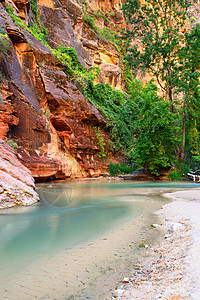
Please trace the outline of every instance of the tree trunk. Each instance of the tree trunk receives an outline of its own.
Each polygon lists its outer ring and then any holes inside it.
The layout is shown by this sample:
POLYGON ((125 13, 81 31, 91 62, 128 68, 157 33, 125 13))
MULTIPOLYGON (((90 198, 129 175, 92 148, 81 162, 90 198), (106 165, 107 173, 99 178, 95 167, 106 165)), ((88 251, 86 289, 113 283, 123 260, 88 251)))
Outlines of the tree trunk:
POLYGON ((187 109, 185 105, 185 107, 183 119, 183 124, 182 139, 183 137, 182 144, 182 148, 180 154, 180 159, 184 159, 185 144, 186 130, 186 125, 187 113, 187 109))
POLYGON ((173 114, 174 110, 173 97, 173 93, 171 88, 169 88, 168 94, 170 102, 171 102, 171 108, 170 110, 173 114))

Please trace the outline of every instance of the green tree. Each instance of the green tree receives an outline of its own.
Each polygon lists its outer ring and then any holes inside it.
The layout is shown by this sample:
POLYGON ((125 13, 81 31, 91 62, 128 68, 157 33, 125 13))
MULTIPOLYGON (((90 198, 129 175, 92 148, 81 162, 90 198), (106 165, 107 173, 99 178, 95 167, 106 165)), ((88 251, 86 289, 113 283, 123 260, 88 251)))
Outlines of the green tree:
POLYGON ((141 2, 138 0, 127 0, 123 5, 124 15, 128 24, 128 30, 124 30, 121 37, 126 41, 128 38, 130 46, 128 50, 127 59, 131 66, 132 70, 136 71, 140 69, 151 74, 155 78, 162 89, 165 93, 166 97, 171 103, 171 111, 181 113, 182 119, 182 145, 179 150, 179 159, 184 157, 186 134, 186 127, 189 109, 197 100, 196 96, 198 87, 198 74, 197 70, 199 66, 199 31, 198 26, 189 33, 185 31, 185 22, 188 17, 187 10, 189 5, 189 1, 177 0, 146 0, 141 2))
POLYGON ((187 14, 187 6, 183 0, 146 0, 142 3, 138 0, 128 0, 123 5, 124 16, 131 29, 123 32, 123 37, 126 41, 128 38, 130 42, 138 40, 139 44, 135 44, 129 48, 129 52, 127 56, 129 62, 134 70, 141 69, 146 72, 150 72, 156 79, 161 87, 165 92, 171 102, 173 102, 173 96, 176 85, 177 72, 178 56, 178 52, 184 42, 184 35, 182 31, 184 27, 187 14))
POLYGON ((199 154, 199 137, 198 132, 200 113, 200 100, 199 81, 200 71, 199 73, 200 63, 200 26, 198 23, 192 30, 185 33, 185 43, 179 50, 178 56, 179 60, 179 64, 177 68, 179 76, 177 82, 178 89, 177 90, 183 94, 182 107, 181 105, 182 115, 182 129, 183 135, 182 146, 180 156, 183 160, 184 156, 186 136, 188 133, 188 141, 192 149, 193 154, 199 154))
POLYGON ((144 168, 147 173, 158 176, 164 170, 169 169, 176 159, 174 150, 180 143, 180 133, 177 126, 175 125, 178 121, 178 114, 172 113, 170 110, 171 105, 169 100, 167 101, 157 95, 157 86, 151 82, 147 86, 143 87, 139 81, 134 81, 130 90, 133 99, 137 118, 134 124, 135 144, 132 159, 138 165, 144 168))

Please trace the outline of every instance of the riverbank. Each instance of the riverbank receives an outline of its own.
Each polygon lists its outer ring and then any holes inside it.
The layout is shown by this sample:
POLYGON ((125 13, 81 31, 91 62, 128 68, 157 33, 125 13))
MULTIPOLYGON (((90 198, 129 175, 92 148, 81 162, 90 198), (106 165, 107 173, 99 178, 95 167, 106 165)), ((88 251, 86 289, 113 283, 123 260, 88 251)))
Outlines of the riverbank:
POLYGON ((200 196, 200 189, 193 189, 185 191, 179 191, 171 193, 165 193, 164 196, 173 200, 172 202, 164 205, 157 213, 160 218, 160 224, 156 225, 159 229, 165 232, 165 239, 161 241, 153 247, 148 249, 141 264, 134 266, 130 278, 125 278, 113 293, 113 299, 129 300, 134 299, 169 299, 173 300, 184 299, 199 299, 200 292, 200 288, 199 284, 200 280, 200 196))

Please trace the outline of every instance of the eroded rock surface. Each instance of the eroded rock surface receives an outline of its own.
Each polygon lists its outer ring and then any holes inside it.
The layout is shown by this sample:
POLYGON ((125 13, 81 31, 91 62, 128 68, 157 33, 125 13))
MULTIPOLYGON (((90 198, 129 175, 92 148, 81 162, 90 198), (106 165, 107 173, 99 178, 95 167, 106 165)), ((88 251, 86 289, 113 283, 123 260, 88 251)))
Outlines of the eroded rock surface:
MULTIPOLYGON (((23 164, 30 169, 34 178, 38 181, 68 178, 95 176, 105 172, 108 163, 101 160, 98 155, 99 149, 98 141, 95 133, 94 126, 100 128, 108 151, 109 145, 109 137, 104 131, 106 121, 95 107, 90 104, 63 71, 61 66, 52 54, 51 50, 26 30, 18 28, 2 6, 0 6, 0 25, 7 37, 8 48, 0 53, 1 83, 0 123, 1 130, 0 134, 2 139, 11 139, 18 143, 17 151, 23 164)), ((64 32, 60 35, 65 37, 71 42, 64 45, 76 48, 82 66, 90 66, 90 56, 78 38, 71 25, 70 30, 61 26, 66 33, 70 34, 68 38, 64 32)), ((22 10, 26 10, 23 21, 28 23, 32 15, 28 11, 28 3, 19 6, 19 2, 15 2, 15 13, 22 17, 22 10)), ((69 17, 67 10, 62 7, 62 13, 72 19, 73 4, 69 17)), ((52 6, 48 3, 43 3, 40 8, 45 5, 45 11, 52 6)), ((53 19, 47 17, 49 24, 53 27, 53 19)), ((54 46, 55 40, 52 34, 50 45, 54 46)), ((58 35, 58 31, 54 25, 53 31, 58 35)), ((59 10, 54 9, 52 13, 59 10)))
POLYGON ((40 199, 34 189, 35 188, 33 176, 32 178, 31 173, 25 166, 24 167, 18 158, 16 152, 7 143, 0 139, 0 208, 4 208, 11 207, 17 205, 28 205, 36 203, 40 199))

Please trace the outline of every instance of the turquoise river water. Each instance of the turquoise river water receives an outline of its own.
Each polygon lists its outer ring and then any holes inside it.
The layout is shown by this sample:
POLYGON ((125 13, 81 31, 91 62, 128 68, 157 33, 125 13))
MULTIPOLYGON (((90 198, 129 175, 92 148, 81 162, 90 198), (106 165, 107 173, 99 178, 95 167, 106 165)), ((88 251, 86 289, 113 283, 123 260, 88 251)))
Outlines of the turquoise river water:
POLYGON ((127 269, 127 266, 141 255, 138 245, 143 241, 154 242, 158 236, 157 232, 150 227, 150 223, 158 220, 151 214, 169 200, 162 197, 162 192, 169 192, 179 189, 187 189, 198 187, 198 184, 188 183, 174 183, 155 182, 145 183, 131 182, 67 183, 55 183, 41 184, 36 187, 40 197, 41 203, 28 207, 17 207, 0 211, 0 279, 1 299, 102 299, 109 294, 109 290, 114 287, 114 281, 119 279, 122 271, 117 272, 118 267, 127 269), (62 268, 67 265, 64 273, 62 268), (102 280, 107 282, 102 285, 102 280))

